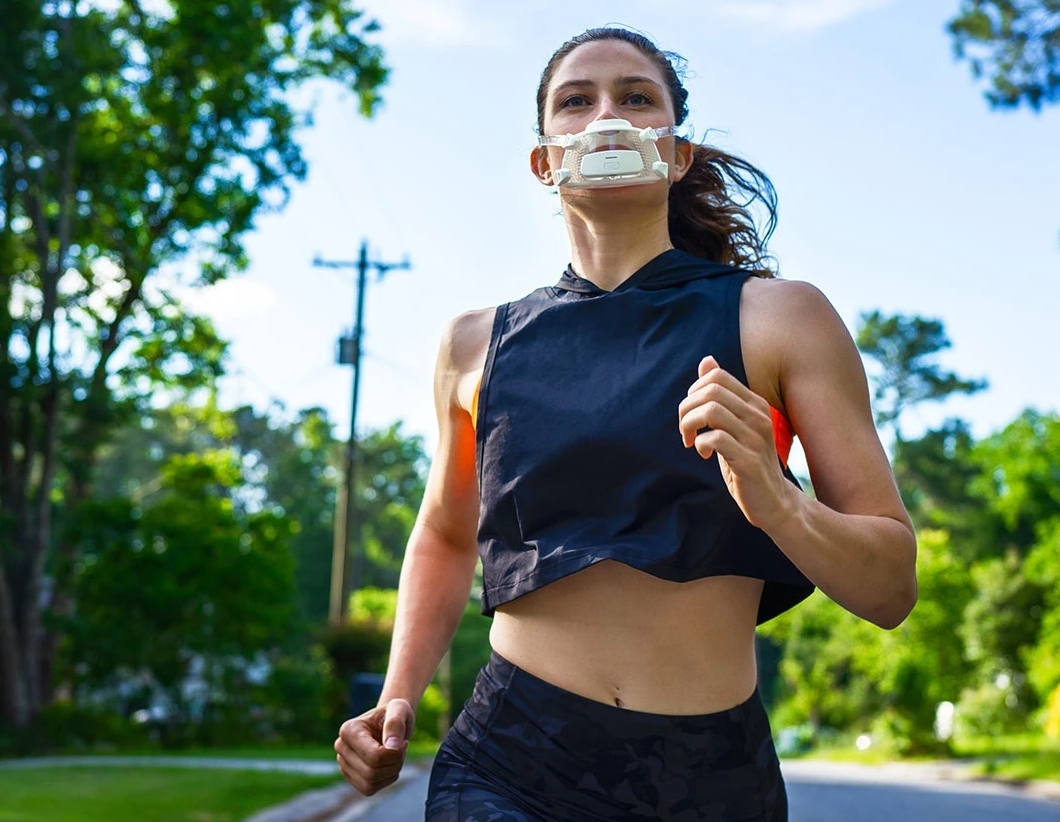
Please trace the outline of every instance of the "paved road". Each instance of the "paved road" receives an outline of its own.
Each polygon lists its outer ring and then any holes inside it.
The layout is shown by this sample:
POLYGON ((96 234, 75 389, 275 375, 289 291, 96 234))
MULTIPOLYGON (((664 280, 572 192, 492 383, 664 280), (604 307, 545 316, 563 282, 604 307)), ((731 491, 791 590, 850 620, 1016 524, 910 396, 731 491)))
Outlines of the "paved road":
MULTIPOLYGON (((790 822, 1060 822, 1060 801, 1036 797, 1023 791, 991 783, 962 780, 939 779, 940 774, 917 766, 874 768, 811 762, 787 762, 784 766, 791 807, 790 822)), ((421 773, 397 785, 383 796, 355 805, 331 822, 422 822, 428 774, 421 773)))
POLYGON ((812 762, 790 762, 783 765, 790 799, 790 822, 1060 822, 1060 801, 1035 796, 1026 791, 989 782, 946 779, 922 767, 897 766, 881 768, 869 768, 812 762))

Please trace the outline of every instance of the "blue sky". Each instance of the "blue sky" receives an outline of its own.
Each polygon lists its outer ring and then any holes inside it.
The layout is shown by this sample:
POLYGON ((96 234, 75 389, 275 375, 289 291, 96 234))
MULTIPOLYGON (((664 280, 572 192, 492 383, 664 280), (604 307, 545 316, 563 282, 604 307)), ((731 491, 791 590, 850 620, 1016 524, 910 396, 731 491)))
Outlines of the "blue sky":
POLYGON ((354 97, 320 86, 305 92, 316 104, 315 125, 301 135, 311 170, 282 213, 262 218, 247 245, 253 261, 245 275, 192 295, 194 305, 212 316, 233 347, 221 397, 224 404, 281 402, 291 411, 317 404, 330 410, 339 437, 348 435, 351 369, 334 364, 335 340, 352 325, 354 272, 312 268, 313 256, 352 261, 367 238, 372 258, 393 262, 408 257, 413 267, 369 284, 358 427, 362 430, 404 419, 406 431, 424 435, 430 451, 436 438, 430 379, 444 323, 463 310, 508 301, 556 280, 568 261, 566 236, 554 196, 531 177, 526 159, 534 141, 534 97, 539 72, 556 46, 587 27, 622 22, 687 58, 693 135, 749 158, 772 178, 779 195, 779 225, 771 245, 783 276, 821 287, 852 331, 860 312, 875 309, 941 318, 954 345, 942 362, 963 375, 988 378, 989 390, 908 416, 902 429, 910 434, 951 414, 969 419, 979 437, 1002 427, 1027 406, 1054 411, 1060 403, 1056 340, 1060 305, 1060 111, 990 112, 966 65, 954 60, 944 26, 958 0, 816 0, 512 2, 477 0, 370 0, 363 7, 384 26, 379 38, 392 71, 383 106, 371 121, 358 117, 354 97))

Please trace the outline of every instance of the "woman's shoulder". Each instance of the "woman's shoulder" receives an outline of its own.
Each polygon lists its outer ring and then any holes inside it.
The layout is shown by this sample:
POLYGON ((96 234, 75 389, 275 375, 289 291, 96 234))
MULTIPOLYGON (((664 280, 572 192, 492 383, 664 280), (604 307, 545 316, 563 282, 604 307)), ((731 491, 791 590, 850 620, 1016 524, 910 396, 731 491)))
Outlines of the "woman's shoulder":
POLYGON ((833 305, 820 289, 808 282, 778 278, 748 277, 741 295, 741 325, 756 332, 764 333, 783 345, 800 341, 805 343, 815 339, 827 339, 838 333, 849 337, 849 333, 833 305))
POLYGON ((741 338, 749 384, 783 411, 786 379, 807 369, 824 370, 837 359, 843 363, 860 362, 850 334, 838 313, 821 290, 808 282, 775 278, 748 277, 741 295, 740 312, 741 338))
POLYGON ((474 370, 476 362, 481 369, 480 360, 484 358, 485 349, 488 345, 496 312, 496 307, 487 307, 467 311, 453 318, 447 323, 443 332, 440 349, 440 358, 459 372, 474 370))
POLYGON ((752 300, 761 307, 779 308, 784 306, 806 310, 819 310, 825 307, 831 307, 831 303, 820 289, 807 281, 793 280, 779 277, 748 276, 743 291, 743 300, 752 300))

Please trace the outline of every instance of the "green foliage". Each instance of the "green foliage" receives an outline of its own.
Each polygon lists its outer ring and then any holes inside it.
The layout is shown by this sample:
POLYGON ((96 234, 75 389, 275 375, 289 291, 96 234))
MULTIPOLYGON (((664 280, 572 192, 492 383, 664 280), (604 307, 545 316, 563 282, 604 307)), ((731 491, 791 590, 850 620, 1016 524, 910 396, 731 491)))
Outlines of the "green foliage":
POLYGON ((809 722, 816 730, 825 727, 846 727, 881 707, 879 697, 868 680, 856 674, 867 650, 875 647, 873 628, 818 592, 797 608, 760 627, 760 633, 782 647, 784 652, 779 667, 785 686, 783 690, 788 696, 778 705, 775 722, 779 725, 798 725, 809 722))
POLYGON ((295 107, 291 91, 315 78, 331 80, 352 91, 363 114, 374 111, 386 73, 379 47, 369 42, 377 27, 346 0, 258 0, 78 3, 4 0, 0 34, 0 394, 0 583, 0 714, 23 726, 46 700, 50 649, 56 645, 39 612, 45 567, 53 566, 50 602, 58 618, 73 611, 70 572, 81 554, 75 531, 53 528, 53 505, 64 516, 92 496, 91 475, 98 451, 118 427, 158 401, 160 393, 209 388, 223 369, 225 345, 209 322, 186 312, 175 297, 176 266, 189 261, 203 282, 213 282, 247 265, 243 239, 260 213, 283 207, 292 184, 307 173, 297 135, 310 121, 312 111, 295 107))
POLYGON ((332 662, 336 675, 341 682, 348 683, 354 675, 362 672, 382 673, 386 671, 393 625, 393 620, 368 618, 364 619, 351 619, 339 625, 328 625, 320 630, 320 639, 332 662))
POLYGON ((975 666, 980 682, 991 682, 1000 676, 1023 679, 1023 658, 1037 640, 1044 607, 1044 590, 1026 576, 1023 569, 1023 561, 1013 550, 1004 557, 983 560, 971 568, 976 595, 966 606, 960 632, 964 640, 966 657, 975 666))
POLYGON ((393 588, 388 589, 372 587, 366 587, 353 592, 350 597, 349 610, 350 619, 356 621, 373 621, 383 624, 393 624, 396 615, 398 591, 393 588))
POLYGON ((1045 719, 1043 725, 1046 736, 1055 740, 1060 740, 1060 683, 1053 690, 1046 701, 1046 710, 1045 719))
MULTIPOLYGON (((397 589, 362 588, 351 595, 348 621, 339 626, 329 626, 323 630, 324 642, 341 682, 349 683, 354 675, 365 672, 382 674, 386 670, 397 602, 397 589)), ((435 682, 429 685, 417 708, 413 742, 440 740, 452 721, 450 702, 439 683, 435 682)), ((469 687, 459 700, 459 707, 471 692, 469 687)), ((345 704, 339 722, 348 715, 345 704)), ((456 703, 458 692, 454 687, 452 701, 456 703)), ((460 638, 466 643, 466 635, 460 638)))
POLYGON ((17 729, 0 723, 0 757, 23 757, 35 755, 85 753, 135 747, 144 747, 150 744, 147 728, 108 708, 90 704, 80 705, 68 700, 59 700, 43 708, 27 728, 17 729))
POLYGON ((957 704, 955 716, 955 733, 960 737, 988 736, 1025 730, 1029 708, 1020 701, 1017 688, 1003 682, 1003 686, 993 682, 987 682, 965 690, 957 704))
POLYGON ((1056 695, 1060 688, 1060 513, 1041 528, 1042 537, 1029 554, 1024 567, 1028 578, 1044 592, 1044 602, 1037 641, 1033 648, 1026 649, 1024 656, 1030 680, 1042 701, 1053 699, 1050 705, 1051 717, 1060 710, 1060 698, 1056 695))
POLYGON ((942 400, 956 393, 972 394, 986 387, 985 380, 969 380, 943 370, 935 360, 939 353, 951 345, 940 320, 899 314, 887 316, 877 310, 861 314, 856 335, 857 347, 875 363, 874 396, 877 424, 892 426, 897 439, 901 439, 899 419, 903 411, 919 403, 942 400))
POLYGON ((918 534, 918 602, 910 616, 894 631, 877 634, 879 645, 868 672, 886 698, 887 710, 899 749, 904 751, 929 750, 934 747, 934 723, 936 707, 942 701, 956 701, 970 671, 957 630, 964 610, 975 595, 975 590, 962 565, 950 548, 948 535, 944 532, 925 531, 918 534))
POLYGON ((265 809, 289 800, 306 791, 335 784, 335 776, 311 776, 291 773, 230 770, 154 768, 148 767, 120 768, 102 767, 14 769, 0 771, 0 796, 4 797, 3 819, 22 822, 140 822, 240 822, 265 809))
POLYGON ((971 483, 971 490, 989 509, 995 521, 991 535, 998 554, 1011 548, 1022 554, 1027 552, 1037 539, 1041 530, 1060 515, 1060 413, 1045 414, 1028 409, 1002 430, 978 443, 973 451, 973 457, 980 467, 979 476, 971 483))
POLYGON ((1024 104, 1037 111, 1045 104, 1060 101, 1060 0, 962 0, 958 13, 948 24, 956 56, 967 60, 976 79, 986 79, 988 86, 984 94, 990 105, 996 108, 1015 108, 1024 104))
POLYGON ((253 493, 265 505, 274 506, 298 523, 298 531, 290 541, 297 565, 296 576, 301 612, 309 622, 318 623, 327 616, 336 495, 340 476, 337 466, 339 446, 333 435, 333 425, 325 410, 318 408, 304 409, 293 415, 284 414, 281 409, 263 414, 245 406, 234 410, 235 434, 231 440, 253 480, 253 493))
POLYGON ((963 558, 970 562, 983 552, 984 512, 982 502, 970 494, 970 487, 981 471, 981 466, 972 456, 974 441, 967 423, 959 419, 948 419, 938 429, 928 430, 917 439, 899 440, 894 443, 893 469, 904 502, 916 527, 920 529, 942 529, 950 533, 953 549, 963 558))
MULTIPOLYGON (((264 715, 268 734, 289 743, 299 742, 316 743, 329 739, 343 719, 346 697, 345 689, 335 676, 333 665, 322 645, 313 643, 306 653, 284 654, 272 660, 268 679, 252 691, 252 698, 256 709, 264 715)), ((261 738, 261 736, 245 735, 236 742, 244 745, 248 739, 261 738)))
POLYGON ((919 601, 910 616, 896 630, 885 632, 856 617, 818 593, 798 607, 759 629, 784 649, 780 669, 789 695, 777 708, 775 721, 781 726, 808 722, 817 727, 865 730, 868 723, 896 749, 905 752, 934 748, 934 712, 939 701, 957 699, 969 670, 957 630, 962 612, 973 595, 971 582, 950 549, 946 533, 926 531, 919 534, 919 601))
POLYGON ((454 721, 467 700, 471 695, 478 672, 487 661, 490 654, 489 631, 493 621, 482 615, 480 606, 476 603, 468 603, 456 630, 450 651, 450 722, 454 721))
POLYGON ((118 672, 143 673, 166 694, 169 703, 183 715, 190 709, 180 687, 194 657, 201 659, 208 692, 202 699, 207 707, 235 691, 232 681, 255 656, 283 644, 289 634, 294 605, 293 562, 288 543, 293 524, 273 512, 240 513, 230 495, 239 478, 239 465, 230 452, 210 451, 197 455, 173 456, 163 467, 160 495, 144 508, 122 498, 83 506, 76 526, 86 548, 74 574, 78 611, 69 621, 71 659, 77 662, 72 671, 84 688, 112 685, 118 672))
POLYGON ((427 460, 421 436, 404 434, 399 422, 387 428, 373 431, 362 437, 358 444, 359 465, 357 471, 359 494, 356 503, 360 541, 367 561, 361 585, 396 589, 405 548, 422 499, 426 480, 427 460))
POLYGON ((449 719, 450 709, 449 703, 438 684, 433 683, 428 686, 416 710, 416 720, 412 740, 416 742, 431 740, 441 741, 450 725, 449 719))
MULTIPOLYGON (((156 409, 122 427, 112 443, 102 450, 95 474, 98 497, 126 493, 143 505, 158 493, 159 468, 170 456, 226 447, 238 456, 242 473, 241 486, 233 501, 243 509, 268 509, 285 515, 298 525, 289 541, 296 560, 296 578, 302 615, 311 623, 323 622, 328 610, 336 496, 341 479, 342 444, 334 438, 333 426, 324 409, 309 408, 292 415, 277 407, 264 414, 246 406, 227 412, 212 405, 183 402, 156 409)), ((358 508, 367 550, 366 584, 396 587, 401 561, 422 495, 427 463, 421 437, 405 435, 398 423, 366 434, 359 445, 358 508)))

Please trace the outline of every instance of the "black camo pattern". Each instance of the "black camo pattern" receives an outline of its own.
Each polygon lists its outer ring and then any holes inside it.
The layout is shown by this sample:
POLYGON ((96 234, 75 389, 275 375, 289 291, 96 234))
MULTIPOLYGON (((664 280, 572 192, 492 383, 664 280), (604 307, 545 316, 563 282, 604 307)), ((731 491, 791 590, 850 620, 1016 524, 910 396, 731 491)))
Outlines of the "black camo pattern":
POLYGON ((439 751, 432 772, 426 814, 427 822, 596 822, 600 820, 667 820, 671 822, 787 822, 786 794, 766 715, 757 693, 740 707, 704 716, 665 716, 626 710, 583 698, 542 681, 494 654, 480 673, 473 694, 439 751))

